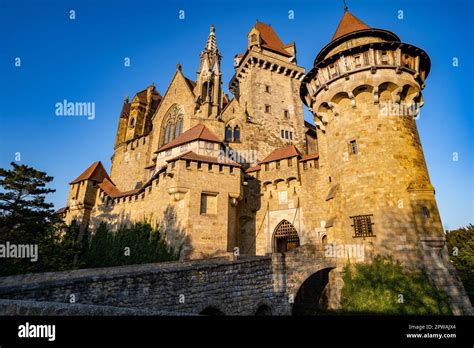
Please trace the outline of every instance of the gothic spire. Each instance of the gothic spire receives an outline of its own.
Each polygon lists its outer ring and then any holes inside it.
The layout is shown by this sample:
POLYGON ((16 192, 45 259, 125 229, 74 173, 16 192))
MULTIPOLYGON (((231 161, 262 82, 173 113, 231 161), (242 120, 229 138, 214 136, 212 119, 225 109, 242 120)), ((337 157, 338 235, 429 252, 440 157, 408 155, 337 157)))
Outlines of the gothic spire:
POLYGON ((205 51, 206 50, 212 52, 217 52, 217 46, 216 42, 215 29, 214 25, 211 25, 210 30, 210 31, 206 45, 205 51))

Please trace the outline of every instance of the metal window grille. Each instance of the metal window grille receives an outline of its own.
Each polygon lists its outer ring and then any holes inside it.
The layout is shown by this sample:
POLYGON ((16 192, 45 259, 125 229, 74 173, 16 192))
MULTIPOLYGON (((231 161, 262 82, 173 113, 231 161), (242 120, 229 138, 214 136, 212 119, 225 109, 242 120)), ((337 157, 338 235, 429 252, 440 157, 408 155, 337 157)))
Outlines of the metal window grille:
POLYGON ((368 215, 364 215, 354 216, 349 217, 353 220, 353 222, 352 226, 354 227, 354 231, 355 237, 367 237, 374 236, 373 231, 373 223, 371 220, 372 214, 368 215))

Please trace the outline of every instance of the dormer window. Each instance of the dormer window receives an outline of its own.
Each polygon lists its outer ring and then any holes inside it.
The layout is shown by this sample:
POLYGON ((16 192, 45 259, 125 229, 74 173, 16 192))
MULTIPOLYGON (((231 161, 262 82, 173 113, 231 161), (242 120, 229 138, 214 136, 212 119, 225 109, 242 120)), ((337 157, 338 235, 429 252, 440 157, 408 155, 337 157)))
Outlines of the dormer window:
POLYGON ((258 38, 257 33, 256 35, 255 33, 251 35, 251 43, 258 43, 258 38))

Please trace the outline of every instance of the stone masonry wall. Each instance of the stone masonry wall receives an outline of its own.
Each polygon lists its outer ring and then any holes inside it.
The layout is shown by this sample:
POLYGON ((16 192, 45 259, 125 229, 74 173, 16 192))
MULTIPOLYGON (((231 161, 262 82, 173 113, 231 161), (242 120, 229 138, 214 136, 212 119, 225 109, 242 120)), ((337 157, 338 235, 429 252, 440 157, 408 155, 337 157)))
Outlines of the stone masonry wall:
MULTIPOLYGON (((13 276, 0 278, 0 299, 23 300, 43 302, 68 303, 73 293, 77 304, 146 309, 150 311, 160 311, 190 314, 198 314, 209 306, 216 309, 227 315, 253 315, 259 306, 265 304, 272 309, 273 314, 284 314, 289 312, 288 302, 282 301, 283 297, 273 288, 272 261, 271 257, 258 257, 232 261, 218 259, 191 262, 151 264, 129 266, 13 276)), ((0 305, 0 311, 6 310, 3 301, 0 305)), ((50 309, 45 313, 51 313, 50 309)))

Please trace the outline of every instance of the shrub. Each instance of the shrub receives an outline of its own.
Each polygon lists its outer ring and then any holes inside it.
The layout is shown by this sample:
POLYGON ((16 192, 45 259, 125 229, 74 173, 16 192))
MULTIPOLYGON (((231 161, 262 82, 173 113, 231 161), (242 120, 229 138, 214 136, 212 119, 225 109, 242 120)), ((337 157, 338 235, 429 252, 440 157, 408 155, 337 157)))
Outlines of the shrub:
POLYGON ((456 268, 471 302, 474 303, 474 225, 470 224, 467 226, 457 230, 449 231, 446 236, 448 249, 452 263, 456 268))
POLYGON ((344 270, 344 284, 341 302, 343 312, 373 314, 418 315, 444 315, 451 314, 446 295, 438 290, 430 281, 426 273, 419 271, 410 271, 404 268, 398 263, 394 263, 391 258, 376 256, 371 264, 363 264, 347 265, 344 270))

